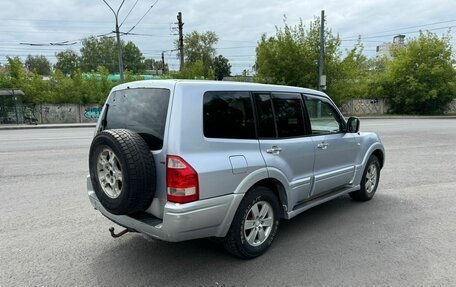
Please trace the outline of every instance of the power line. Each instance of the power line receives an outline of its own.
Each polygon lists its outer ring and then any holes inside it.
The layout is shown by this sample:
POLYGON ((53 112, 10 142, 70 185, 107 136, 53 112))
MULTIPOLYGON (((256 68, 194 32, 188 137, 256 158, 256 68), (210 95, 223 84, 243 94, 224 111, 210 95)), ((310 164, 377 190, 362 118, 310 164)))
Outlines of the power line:
MULTIPOLYGON (((19 28, 37 28, 35 29, 42 28, 60 28, 65 27, 73 29, 74 28, 98 28, 101 26, 110 26, 109 23, 102 22, 100 23, 80 22, 82 23, 68 23, 64 22, 62 23, 44 23, 22 24, 10 24, 2 23, 2 27, 11 27, 18 28, 17 30, 15 29, 14 31, 21 31, 19 28)), ((160 24, 151 24, 145 23, 141 25, 142 28, 146 27, 149 29, 165 29, 162 27, 167 27, 172 23, 160 24)), ((131 22, 124 22, 124 24, 134 24, 131 22)))
MULTIPOLYGON (((361 39, 361 43, 362 42, 375 43, 379 43, 382 41, 374 40, 365 40, 361 39)), ((341 41, 348 42, 356 42, 360 40, 360 39, 341 39, 341 41)))
MULTIPOLYGON (((79 20, 60 20, 40 19, 26 19, 22 18, 20 19, 2 19, 2 21, 19 21, 26 22, 30 21, 45 22, 55 22, 62 23, 60 22, 75 23, 81 24, 88 23, 112 23, 109 21, 96 21, 84 20, 84 22, 82 22, 79 20)), ((157 23, 149 23, 145 25, 169 25, 169 23, 159 22, 155 22, 157 23)))
POLYGON ((23 42, 19 43, 20 45, 37 46, 70 46, 75 44, 78 42, 64 41, 63 42, 45 43, 29 43, 23 42))
POLYGON ((120 33, 124 36, 140 36, 157 37, 162 37, 171 38, 174 36, 168 35, 160 35, 150 34, 136 33, 126 32, 122 32, 120 33))
POLYGON ((129 11, 125 18, 124 19, 120 24, 119 26, 120 28, 131 13, 132 11, 135 7, 139 1, 140 0, 136 0, 136 1, 132 7, 129 11))
POLYGON ((145 13, 138 21, 135 25, 134 25, 126 32, 127 34, 131 32, 142 20, 149 12, 153 7, 157 4, 158 0, 156 0, 149 8, 145 13))
POLYGON ((418 25, 405 27, 388 30, 377 32, 368 33, 359 35, 356 35, 344 37, 342 38, 347 38, 347 39, 351 38, 360 37, 371 35, 379 34, 383 33, 394 32, 407 29, 417 28, 435 25, 447 23, 456 22, 456 18, 455 20, 451 20, 436 22, 418 25))
POLYGON ((232 47, 227 47, 215 48, 219 50, 220 49, 234 49, 249 48, 256 48, 257 46, 237 46, 232 47))
MULTIPOLYGON (((0 30, 0 33, 13 33, 30 34, 34 34, 53 33, 66 33, 71 32, 67 30, 47 30, 31 31, 27 31, 9 30, 0 30)), ((73 33, 93 33, 93 29, 92 31, 87 30, 85 31, 79 30, 81 31, 71 31, 73 33)))
MULTIPOLYGON (((399 32, 398 33, 390 34, 386 34, 375 36, 362 37, 361 40, 361 41, 364 39, 370 39, 386 37, 392 36, 396 36, 399 32)), ((426 29, 423 31, 432 31, 445 29, 449 29, 455 27, 456 27, 456 25, 451 25, 453 26, 437 27, 439 28, 426 29)), ((416 30, 414 31, 400 32, 400 34, 412 34, 417 33, 422 31, 424 30, 416 30)), ((341 40, 344 41, 344 39, 341 40)))
POLYGON ((230 42, 245 43, 256 43, 254 44, 258 43, 255 41, 251 41, 235 40, 219 40, 219 42, 230 42))
MULTIPOLYGON (((57 42, 41 43, 22 42, 18 43, 21 45, 32 46, 69 46, 74 45, 78 43, 83 41, 86 38, 80 38, 82 39, 69 40, 57 42)), ((108 32, 110 33, 98 34, 100 35, 95 35, 95 37, 104 37, 114 33, 115 32, 108 32)))

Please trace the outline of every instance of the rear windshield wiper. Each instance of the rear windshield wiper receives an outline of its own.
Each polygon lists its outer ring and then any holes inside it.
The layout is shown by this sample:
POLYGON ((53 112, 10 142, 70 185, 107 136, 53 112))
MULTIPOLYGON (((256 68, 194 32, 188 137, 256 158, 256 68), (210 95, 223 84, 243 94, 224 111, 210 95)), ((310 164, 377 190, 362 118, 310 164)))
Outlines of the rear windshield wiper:
POLYGON ((105 128, 106 130, 107 122, 107 116, 109 108, 109 104, 106 104, 105 113, 104 111, 103 117, 101 122, 100 131, 104 130, 105 128))

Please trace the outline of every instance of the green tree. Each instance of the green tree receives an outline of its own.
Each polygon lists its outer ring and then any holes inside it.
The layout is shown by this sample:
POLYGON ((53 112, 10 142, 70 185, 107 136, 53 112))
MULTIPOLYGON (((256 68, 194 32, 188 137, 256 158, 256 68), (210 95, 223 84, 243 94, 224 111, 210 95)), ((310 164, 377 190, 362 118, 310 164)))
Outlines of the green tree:
POLYGON ((211 67, 207 72, 205 69, 205 67, 204 63, 201 59, 191 64, 186 65, 183 70, 172 74, 171 76, 174 78, 181 79, 214 79, 214 72, 211 67))
POLYGON ((82 104, 81 100, 79 88, 75 84, 72 78, 68 77, 62 72, 60 70, 56 70, 52 75, 49 81, 50 94, 50 98, 53 103, 75 103, 82 104))
POLYGON ((410 40, 402 47, 394 47, 392 50, 392 60, 386 62, 385 72, 381 74, 379 78, 371 87, 379 94, 383 94, 389 101, 393 113, 406 114, 442 114, 445 110, 452 99, 456 97, 456 72, 454 66, 455 62, 452 53, 451 40, 449 34, 445 36, 439 37, 435 34, 431 32, 422 33, 416 38, 410 40))
POLYGON ((346 56, 340 61, 334 60, 331 62, 332 66, 327 69, 328 73, 328 84, 327 92, 332 96, 334 101, 341 104, 350 99, 356 98, 360 98, 369 96, 367 89, 368 78, 370 74, 368 60, 363 53, 363 47, 359 41, 351 50, 346 51, 346 56))
POLYGON ((116 85, 120 82, 113 82, 108 79, 109 72, 107 68, 99 66, 95 73, 87 76, 80 75, 81 79, 77 81, 81 81, 81 91, 82 103, 95 103, 102 104, 106 99, 110 90, 116 85))
MULTIPOLYGON (((190 33, 185 35, 184 40, 184 45, 185 65, 189 65, 191 66, 198 61, 202 61, 203 65, 203 74, 199 76, 202 76, 208 78, 211 68, 212 70, 213 61, 215 57, 215 53, 216 51, 215 46, 218 41, 218 37, 215 32, 209 31, 199 34, 196 30, 190 33)), ((178 46, 178 42, 176 42, 176 47, 178 46)), ((178 52, 178 58, 180 55, 178 52)))
POLYGON ((33 73, 27 72, 20 58, 16 57, 8 57, 8 63, 6 67, 6 71, 2 85, 2 87, 15 88, 21 89, 25 93, 25 97, 23 99, 23 103, 40 103, 45 101, 48 95, 49 90, 47 81, 43 80, 42 75, 38 75, 36 68, 33 73))
MULTIPOLYGON (((256 49, 256 62, 255 66, 257 74, 257 79, 262 82, 305 87, 312 88, 317 88, 318 82, 318 66, 320 38, 319 34, 320 18, 316 18, 310 23, 308 29, 301 20, 297 26, 289 26, 286 22, 283 28, 276 27, 276 33, 273 37, 262 36, 256 49)), ((347 57, 342 57, 342 53, 340 47, 341 41, 339 37, 332 34, 331 30, 326 28, 324 32, 325 36, 324 73, 327 77, 327 91, 339 105, 348 99, 356 96, 356 91, 350 89, 350 86, 344 86, 348 83, 353 83, 359 81, 358 75, 356 70, 349 70, 357 68, 357 63, 364 62, 361 56, 361 47, 355 46, 354 50, 348 53, 347 57), (339 87, 345 87, 342 91, 339 87)))
MULTIPOLYGON (((161 71, 163 67, 163 65, 162 61, 156 61, 155 59, 149 58, 147 59, 145 59, 143 63, 144 65, 144 69, 146 70, 161 71)), ((169 68, 167 63, 165 63, 164 69, 166 74, 169 70, 169 68)))
MULTIPOLYGON (((17 88, 23 90, 25 94, 24 103, 31 104, 50 103, 48 104, 65 103, 74 103, 81 104, 96 103, 101 104, 105 101, 111 88, 119 83, 108 79, 109 71, 103 67, 99 67, 95 74, 83 75, 80 70, 76 70, 72 77, 68 77, 58 69, 53 72, 48 80, 43 80, 42 76, 37 74, 36 70, 32 73, 28 73, 19 57, 14 58, 8 57, 8 63, 4 69, 0 72, 0 87, 5 88, 17 88)), ((136 80, 139 78, 132 76, 130 71, 126 71, 126 81, 136 80)))
POLYGON ((231 72, 231 64, 230 64, 228 59, 221 55, 220 55, 216 57, 215 56, 213 65, 214 69, 215 79, 218 80, 223 80, 224 77, 229 76, 230 76, 231 72))
POLYGON ((28 70, 32 72, 35 71, 40 75, 46 76, 50 75, 51 71, 51 65, 49 61, 45 56, 41 55, 31 56, 33 55, 28 55, 25 62, 25 66, 28 70))
POLYGON ((100 66, 106 67, 111 73, 118 71, 118 61, 116 45, 114 38, 108 37, 103 37, 99 38, 92 36, 87 38, 82 41, 82 46, 80 50, 81 54, 81 70, 84 72, 88 72, 95 71, 100 66))
POLYGON ((130 42, 128 42, 123 48, 123 54, 124 68, 125 70, 129 70, 135 73, 137 73, 144 70, 145 66, 143 62, 144 61, 144 57, 140 50, 134 43, 130 42))
MULTIPOLYGON (((107 68, 110 73, 118 73, 118 54, 117 43, 115 39, 111 37, 103 37, 99 38, 92 36, 82 40, 82 46, 80 50, 81 54, 81 70, 84 72, 96 71, 99 66, 107 68)), ((121 41, 123 56, 124 68, 137 72, 141 70, 143 66, 142 62, 144 58, 140 50, 134 43, 121 41)))
POLYGON ((4 67, 0 68, 0 88, 21 88, 18 84, 26 76, 26 72, 22 62, 19 57, 7 57, 7 62, 4 67))
POLYGON ((67 49, 67 50, 56 53, 57 62, 54 67, 55 69, 59 70, 65 75, 73 75, 80 67, 80 58, 78 54, 74 51, 70 49, 67 49))

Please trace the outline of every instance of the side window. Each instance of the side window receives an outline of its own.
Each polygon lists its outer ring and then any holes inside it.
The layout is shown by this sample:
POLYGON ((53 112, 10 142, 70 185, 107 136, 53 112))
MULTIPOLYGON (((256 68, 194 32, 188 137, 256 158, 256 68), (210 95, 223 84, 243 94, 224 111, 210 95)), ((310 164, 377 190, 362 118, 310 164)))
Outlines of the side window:
POLYGON ((338 133, 342 131, 342 127, 338 115, 330 104, 319 99, 313 98, 305 97, 305 102, 310 121, 312 132, 312 134, 325 134, 338 133))
POLYGON ((207 92, 204 94, 203 107, 203 115, 204 135, 209 138, 211 138, 256 139, 251 98, 249 92, 207 92))
POLYGON ((301 94, 283 93, 274 93, 273 96, 273 103, 276 122, 277 129, 279 138, 296 137, 305 135, 304 120, 303 115, 301 94))
POLYGON ((270 94, 254 94, 255 104, 256 102, 256 108, 258 116, 258 130, 260 138, 276 138, 276 132, 271 98, 270 94))
POLYGON ((254 95, 255 102, 258 115, 258 119, 259 137, 264 138, 285 138, 303 136, 305 135, 304 120, 303 115, 301 94, 285 93, 281 93, 265 94, 258 93, 254 95))

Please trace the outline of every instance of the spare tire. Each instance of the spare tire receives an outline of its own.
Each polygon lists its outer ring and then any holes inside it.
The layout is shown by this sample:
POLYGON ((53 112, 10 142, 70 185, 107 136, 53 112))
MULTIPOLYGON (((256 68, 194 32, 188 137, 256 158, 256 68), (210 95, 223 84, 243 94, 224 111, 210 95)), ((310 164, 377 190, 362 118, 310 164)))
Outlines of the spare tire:
POLYGON ((89 157, 89 167, 92 185, 97 196, 100 202, 107 211, 116 215, 131 214, 136 212, 143 211, 149 207, 153 199, 156 187, 156 179, 154 158, 149 148, 143 138, 138 134, 132 131, 124 129, 113 129, 111 130, 105 130, 97 134, 93 140, 90 148, 89 157))

